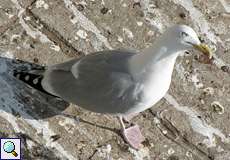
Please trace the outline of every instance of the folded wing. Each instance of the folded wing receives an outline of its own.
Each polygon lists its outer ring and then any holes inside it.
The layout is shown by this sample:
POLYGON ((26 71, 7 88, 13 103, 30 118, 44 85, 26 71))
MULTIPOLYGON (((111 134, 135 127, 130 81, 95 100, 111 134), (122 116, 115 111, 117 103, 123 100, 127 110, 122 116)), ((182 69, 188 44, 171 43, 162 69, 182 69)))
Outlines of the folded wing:
POLYGON ((44 78, 42 82, 43 87, 49 92, 75 104, 79 105, 84 108, 95 112, 106 113, 112 113, 116 114, 128 111, 130 106, 132 107, 138 99, 132 94, 135 89, 136 85, 132 76, 129 72, 129 67, 127 62, 131 56, 135 54, 125 51, 103 51, 105 52, 100 52, 61 64, 54 66, 50 67, 45 74, 44 78))

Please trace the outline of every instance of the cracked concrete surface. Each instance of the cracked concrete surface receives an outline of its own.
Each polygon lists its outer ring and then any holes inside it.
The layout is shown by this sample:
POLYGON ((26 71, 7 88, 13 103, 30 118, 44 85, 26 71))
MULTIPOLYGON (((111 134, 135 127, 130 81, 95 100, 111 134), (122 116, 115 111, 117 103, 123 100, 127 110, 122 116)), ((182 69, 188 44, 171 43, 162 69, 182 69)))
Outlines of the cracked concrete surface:
POLYGON ((114 1, 107 0, 0 0, 0 55, 5 58, 0 58, 0 119, 1 137, 20 137, 23 141, 23 159, 55 159, 84 160, 88 159, 95 160, 147 160, 230 160, 230 71, 229 67, 230 61, 230 3, 226 0, 207 1, 189 0, 121 0, 114 1), (118 131, 119 125, 114 117, 92 113, 56 98, 51 97, 34 90, 13 78, 10 74, 13 68, 49 65, 61 62, 100 50, 124 48, 140 50, 148 46, 169 26, 175 24, 187 24, 194 28, 200 36, 200 38, 211 46, 215 52, 215 59, 212 64, 204 64, 196 51, 190 51, 177 59, 169 92, 162 100, 149 110, 139 114, 132 121, 139 124, 146 139, 141 149, 137 151, 129 147, 123 140, 118 131), (21 59, 21 61, 11 59, 21 59))

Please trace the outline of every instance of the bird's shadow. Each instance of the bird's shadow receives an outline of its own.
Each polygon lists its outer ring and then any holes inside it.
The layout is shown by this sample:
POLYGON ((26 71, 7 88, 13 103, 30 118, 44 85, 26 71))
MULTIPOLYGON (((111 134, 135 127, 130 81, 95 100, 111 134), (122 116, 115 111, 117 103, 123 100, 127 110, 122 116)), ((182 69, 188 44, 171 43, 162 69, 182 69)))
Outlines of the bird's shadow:
MULTIPOLYGON (((76 116, 67 115, 62 112, 69 106, 69 103, 61 99, 36 90, 32 88, 23 82, 19 80, 13 76, 13 70, 22 70, 24 71, 32 69, 41 69, 45 67, 37 64, 24 61, 20 60, 11 59, 3 57, 0 57, 0 110, 7 112, 16 116, 20 116, 27 119, 43 119, 55 116, 55 115, 59 115, 70 118, 76 120, 76 116)), ((104 129, 111 131, 117 134, 120 134, 119 130, 103 126, 78 118, 79 122, 84 123, 95 126, 104 129)))
POLYGON ((51 148, 47 148, 49 147, 43 145, 39 143, 27 134, 25 133, 16 133, 10 134, 0 131, 0 137, 8 138, 15 137, 20 138, 21 142, 21 157, 26 160, 37 159, 47 159, 51 160, 56 159, 54 160, 59 160, 62 158, 59 158, 55 151, 51 148), (28 146, 28 141, 33 144, 32 146, 28 146))
POLYGON ((16 116, 21 116, 28 119, 42 119, 51 117, 61 113, 63 111, 70 105, 66 102, 60 99, 46 94, 36 90, 32 88, 23 82, 17 79, 13 75, 13 70, 22 70, 24 71, 32 69, 40 69, 44 68, 43 66, 36 64, 19 60, 11 59, 3 57, 0 57, 0 109, 4 111, 12 114, 16 116))
POLYGON ((68 114, 62 113, 61 115, 64 117, 70 118, 76 121, 77 122, 79 122, 94 126, 96 126, 96 127, 110 131, 118 135, 122 136, 121 133, 120 129, 107 127, 105 126, 99 125, 95 123, 88 121, 85 120, 81 118, 68 114))

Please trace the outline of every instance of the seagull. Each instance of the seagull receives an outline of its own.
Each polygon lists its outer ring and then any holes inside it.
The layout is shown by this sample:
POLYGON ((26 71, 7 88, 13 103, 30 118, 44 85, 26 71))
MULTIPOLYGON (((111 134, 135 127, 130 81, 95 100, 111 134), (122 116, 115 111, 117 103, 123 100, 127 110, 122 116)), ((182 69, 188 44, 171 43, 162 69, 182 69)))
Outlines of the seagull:
POLYGON ((173 69, 178 55, 186 50, 197 49, 208 58, 212 58, 212 54, 209 48, 205 44, 201 43, 196 33, 191 27, 184 25, 176 25, 169 28, 159 37, 158 37, 150 47, 137 52, 126 50, 110 50, 97 52, 59 64, 48 66, 43 70, 18 71, 14 70, 14 76, 35 88, 41 91, 54 96, 59 97, 64 100, 75 104, 90 111, 104 114, 108 114, 117 116, 121 125, 121 133, 126 142, 132 147, 136 149, 140 148, 144 138, 141 133, 140 128, 137 124, 126 127, 124 122, 130 120, 129 118, 151 107, 163 98, 170 86, 173 69))

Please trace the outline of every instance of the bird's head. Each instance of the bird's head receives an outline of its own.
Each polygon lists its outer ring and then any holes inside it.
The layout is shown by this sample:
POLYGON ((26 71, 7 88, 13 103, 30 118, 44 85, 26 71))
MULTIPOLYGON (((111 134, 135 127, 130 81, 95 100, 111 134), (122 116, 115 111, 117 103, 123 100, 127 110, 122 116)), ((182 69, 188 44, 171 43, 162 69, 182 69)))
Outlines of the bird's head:
MULTIPOLYGON (((212 57, 212 53, 208 46, 200 42, 200 41, 196 33, 191 27, 184 25, 177 25, 168 29, 164 35, 167 35, 167 37, 170 37, 170 42, 167 42, 173 46, 179 46, 178 50, 186 50, 195 49, 199 51, 207 56, 211 59, 212 57)), ((168 41, 165 39, 164 39, 164 40, 168 41)))

